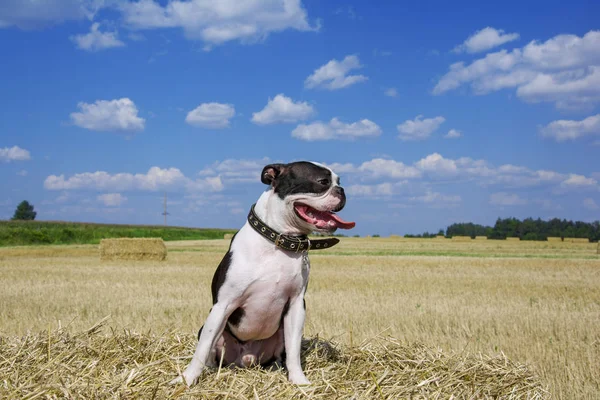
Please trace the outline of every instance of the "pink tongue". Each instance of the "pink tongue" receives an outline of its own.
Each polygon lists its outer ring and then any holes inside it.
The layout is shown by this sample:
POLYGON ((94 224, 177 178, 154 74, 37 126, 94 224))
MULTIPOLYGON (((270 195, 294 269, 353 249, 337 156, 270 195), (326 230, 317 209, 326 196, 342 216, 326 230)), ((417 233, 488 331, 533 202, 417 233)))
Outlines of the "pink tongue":
POLYGON ((342 219, 335 213, 317 210, 305 205, 297 205, 296 209, 302 217, 319 228, 325 229, 328 228, 334 228, 351 229, 355 227, 355 222, 349 222, 342 219))
POLYGON ((336 222, 336 226, 339 228, 346 229, 351 229, 355 227, 355 222, 349 222, 342 219, 336 214, 330 213, 328 213, 329 217, 336 222))
POLYGON ((329 212, 319 211, 313 209, 312 211, 315 216, 315 219, 317 219, 316 226, 322 228, 332 227, 344 229, 351 229, 355 226, 355 222, 348 222, 342 219, 336 214, 329 212))

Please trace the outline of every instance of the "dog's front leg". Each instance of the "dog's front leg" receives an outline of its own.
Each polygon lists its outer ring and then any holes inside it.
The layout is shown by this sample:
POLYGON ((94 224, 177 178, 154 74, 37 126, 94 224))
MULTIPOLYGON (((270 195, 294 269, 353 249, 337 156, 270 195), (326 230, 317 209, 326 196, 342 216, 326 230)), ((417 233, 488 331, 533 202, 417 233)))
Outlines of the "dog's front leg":
MULTIPOLYGON (((231 305, 226 305, 218 301, 212 308, 202 330, 196 349, 191 362, 182 375, 187 385, 190 386, 196 383, 207 363, 208 357, 219 335, 222 334, 227 319, 234 309, 231 305)), ((172 382, 176 383, 182 382, 181 376, 172 382)))
POLYGON ((300 354, 301 350, 301 343, 305 317, 304 290, 298 296, 291 300, 290 306, 288 312, 284 318, 284 332, 286 356, 286 366, 288 370, 289 377, 288 378, 290 382, 301 385, 306 385, 311 384, 302 371, 300 354))

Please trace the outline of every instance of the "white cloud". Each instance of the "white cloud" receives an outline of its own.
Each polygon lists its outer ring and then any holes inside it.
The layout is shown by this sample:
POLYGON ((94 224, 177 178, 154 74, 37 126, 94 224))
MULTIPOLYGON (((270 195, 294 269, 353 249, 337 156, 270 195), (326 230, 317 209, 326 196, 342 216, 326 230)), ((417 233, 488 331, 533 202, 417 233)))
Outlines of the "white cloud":
POLYGON ((235 117, 235 109, 233 105, 217 103, 213 102, 214 103, 204 103, 188 113, 185 121, 192 126, 219 129, 229 127, 231 118, 235 117))
POLYGON ((21 170, 17 172, 16 175, 21 176, 23 177, 28 175, 28 171, 26 170, 21 170))
POLYGON ((507 164, 499 167, 495 167, 484 160, 478 160, 466 157, 455 159, 444 158, 440 153, 433 153, 409 165, 391 159, 375 158, 358 166, 348 163, 343 164, 335 163, 328 165, 336 171, 350 174, 362 180, 383 177, 398 179, 414 179, 419 178, 436 181, 471 181, 483 187, 492 186, 501 186, 509 188, 517 188, 541 186, 554 187, 556 190, 581 186, 594 187, 596 180, 580 176, 544 170, 531 170, 526 167, 507 164))
POLYGON ((329 164, 325 164, 326 166, 330 168, 337 173, 356 172, 356 167, 351 163, 333 163, 329 164))
POLYGON ((126 191, 148 191, 171 190, 204 191, 216 192, 223 190, 223 185, 219 176, 202 178, 194 180, 187 177, 177 168, 164 169, 154 166, 149 169, 147 173, 143 174, 120 173, 112 174, 103 171, 79 173, 67 178, 63 175, 49 175, 44 182, 44 187, 48 190, 92 190, 121 192, 126 191))
POLYGON ((346 191, 353 196, 377 197, 380 196, 388 196, 392 195, 394 191, 393 189, 394 185, 391 183, 388 182, 375 185, 363 185, 357 184, 348 186, 346 191))
POLYGON ((92 23, 89 33, 71 36, 70 38, 76 45, 78 49, 89 51, 96 51, 104 49, 126 46, 124 45, 126 44, 119 40, 117 32, 101 32, 99 29, 100 23, 92 23))
POLYGON ((600 206, 591 198, 586 198, 583 200, 583 204, 586 209, 592 210, 596 210, 600 209, 600 206))
POLYGON ((558 142, 569 140, 574 140, 589 135, 600 135, 600 114, 596 114, 596 115, 588 117, 580 121, 568 120, 558 120, 552 122, 546 126, 541 128, 540 132, 542 136, 554 138, 558 142))
POLYGON ((427 139, 432 133, 436 131, 445 120, 441 115, 434 118, 429 118, 423 119, 423 115, 419 115, 413 120, 407 120, 401 124, 397 125, 397 128, 400 134, 399 138, 403 140, 420 140, 427 139))
POLYGON ((428 191, 427 193, 421 196, 411 197, 409 200, 417 202, 420 202, 428 204, 432 204, 434 203, 438 205, 453 205, 462 201, 461 195, 445 195, 441 193, 428 191))
POLYGON ((459 138, 463 136, 461 131, 454 129, 450 129, 446 135, 443 137, 448 139, 459 138))
POLYGON ((600 31, 590 31, 582 37, 569 34, 558 35, 542 43, 533 41, 521 48, 516 48, 511 51, 503 50, 488 54, 466 66, 464 62, 452 64, 449 71, 439 80, 432 93, 438 95, 458 88, 463 85, 469 85, 474 93, 480 95, 508 88, 516 89, 517 96, 525 101, 532 102, 554 102, 558 108, 579 108, 597 103, 600 99, 600 31))
POLYGON ((0 7, 0 28, 5 27, 15 26, 21 29, 35 29, 71 20, 93 19, 94 15, 104 4, 104 0, 46 0, 42 1, 36 0, 2 0, 0 7))
POLYGON ((315 113, 314 108, 306 102, 294 102, 291 98, 287 97, 283 94, 277 94, 274 99, 269 99, 267 104, 264 109, 257 113, 253 113, 252 122, 262 125, 277 123, 292 123, 308 119, 315 113))
POLYGON ((474 33, 460 45, 456 47, 453 51, 459 53, 463 52, 472 53, 482 52, 509 42, 519 39, 519 33, 504 33, 503 29, 498 30, 491 27, 487 27, 474 33))
POLYGON ((323 88, 331 90, 341 89, 357 83, 366 81, 368 78, 363 75, 347 75, 352 70, 362 68, 359 59, 356 55, 348 55, 341 62, 334 59, 317 69, 305 80, 304 85, 307 88, 323 88))
POLYGON ((359 121, 349 124, 341 122, 338 118, 333 118, 329 123, 325 123, 318 121, 307 125, 303 124, 298 125, 292 132, 292 136, 299 139, 309 141, 344 139, 352 139, 364 137, 375 137, 381 135, 381 128, 375 123, 367 119, 363 119, 359 121))
POLYGON ((14 161, 26 161, 31 159, 30 153, 28 150, 20 148, 19 146, 14 146, 10 148, 0 148, 0 161, 6 163, 14 161))
POLYGON ((458 172, 458 168, 457 164, 455 160, 447 159, 438 153, 433 153, 415 163, 415 166, 422 171, 430 173, 434 173, 442 175, 454 174, 458 172))
POLYGON ((274 0, 260 1, 248 0, 240 1, 174 0, 167 2, 164 6, 153 0, 142 0, 134 2, 123 2, 120 7, 126 25, 134 29, 182 28, 187 38, 193 40, 200 40, 206 43, 208 48, 213 45, 218 45, 229 41, 238 40, 244 43, 254 43, 265 39, 269 34, 290 29, 301 31, 314 31, 319 29, 319 25, 311 26, 307 19, 307 14, 300 0, 274 0))
POLYGON ((368 173, 371 176, 378 177, 382 176, 387 177, 403 179, 410 178, 419 178, 422 174, 420 170, 412 166, 408 166, 401 162, 393 160, 378 158, 362 163, 357 169, 357 171, 368 173))
POLYGON ((511 194, 504 192, 497 192, 499 193, 494 193, 490 195, 489 203, 493 205, 502 206, 511 206, 524 205, 528 203, 527 200, 520 197, 516 194, 511 194))
POLYGON ((108 194, 97 195, 97 200, 102 203, 106 206, 111 207, 115 207, 119 206, 127 201, 127 197, 124 196, 119 193, 106 193, 108 194))
POLYGON ((586 177, 582 175, 576 174, 569 174, 568 176, 561 184, 562 187, 577 188, 595 187, 599 182, 593 178, 586 177))
POLYGON ((145 119, 138 117, 138 110, 133 101, 128 98, 123 98, 112 100, 98 100, 92 104, 82 102, 78 103, 78 108, 82 111, 70 113, 70 118, 75 125, 86 129, 98 131, 118 131, 127 132, 140 131, 144 129, 145 119))
POLYGON ((397 97, 398 95, 397 89, 395 88, 387 88, 384 92, 385 95, 389 97, 397 97))
POLYGON ((600 66, 592 66, 575 70, 552 73, 539 73, 529 82, 517 88, 517 95, 527 101, 535 103, 540 102, 555 102, 557 108, 566 109, 577 109, 600 101, 600 66))
POLYGON ((227 159, 222 161, 218 161, 200 171, 199 176, 218 176, 225 180, 227 183, 240 182, 260 182, 260 174, 264 166, 271 162, 269 158, 265 157, 265 158, 256 160, 246 159, 227 159))

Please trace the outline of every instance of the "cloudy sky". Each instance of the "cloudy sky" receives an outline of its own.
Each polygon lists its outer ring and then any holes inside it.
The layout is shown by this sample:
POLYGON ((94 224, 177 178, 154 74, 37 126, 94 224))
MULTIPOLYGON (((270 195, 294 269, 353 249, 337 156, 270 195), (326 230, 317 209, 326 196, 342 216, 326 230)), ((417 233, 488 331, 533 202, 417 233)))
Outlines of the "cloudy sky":
POLYGON ((162 223, 162 201, 167 192, 170 225, 237 228, 243 224, 248 208, 264 189, 258 176, 266 163, 312 160, 328 164, 340 174, 349 198, 343 217, 357 222, 354 234, 402 234, 436 230, 455 222, 473 222, 493 225, 497 217, 555 217, 588 221, 600 219, 600 3, 589 1, 543 1, 538 4, 509 1, 483 5, 480 1, 379 2, 299 0, 42 0, 3 0, 0 4, 0 219, 10 218, 18 202, 26 199, 35 205, 39 219, 152 224, 162 223))

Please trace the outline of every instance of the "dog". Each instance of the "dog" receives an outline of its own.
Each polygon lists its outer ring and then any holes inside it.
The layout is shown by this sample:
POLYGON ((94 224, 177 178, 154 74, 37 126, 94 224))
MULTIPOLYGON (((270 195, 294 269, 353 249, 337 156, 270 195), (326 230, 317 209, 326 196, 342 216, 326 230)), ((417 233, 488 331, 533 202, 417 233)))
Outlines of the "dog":
POLYGON ((323 164, 302 161, 285 164, 271 164, 263 167, 261 181, 268 186, 250 211, 247 222, 232 238, 229 249, 215 271, 211 287, 213 305, 205 322, 198 334, 198 342, 192 360, 180 377, 176 378, 172 383, 184 382, 189 386, 196 384, 205 367, 216 367, 220 363, 242 367, 260 366, 286 366, 290 383, 301 385, 311 384, 302 370, 300 354, 306 307, 304 297, 308 282, 310 267, 307 250, 328 248, 340 241, 335 238, 309 240, 307 235, 313 232, 332 233, 339 228, 352 229, 356 223, 342 220, 336 213, 345 207, 346 197, 337 174, 323 164))

